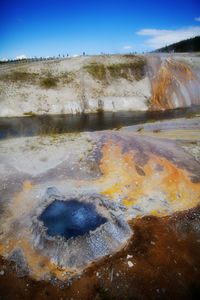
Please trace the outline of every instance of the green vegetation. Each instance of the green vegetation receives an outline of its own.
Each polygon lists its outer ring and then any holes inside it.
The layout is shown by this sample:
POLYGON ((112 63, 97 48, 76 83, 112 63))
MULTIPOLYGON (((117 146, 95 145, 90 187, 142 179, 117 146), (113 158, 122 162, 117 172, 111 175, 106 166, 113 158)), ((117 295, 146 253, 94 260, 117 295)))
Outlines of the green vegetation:
POLYGON ((63 133, 58 131, 58 128, 54 127, 52 127, 48 129, 46 130, 48 131, 44 130, 40 130, 39 134, 37 134, 41 137, 45 136, 49 136, 53 138, 57 138, 60 134, 65 134, 63 133))
POLYGON ((56 87, 58 82, 58 78, 54 77, 50 75, 48 77, 44 78, 41 79, 40 82, 41 87, 49 89, 47 88, 54 88, 56 87))
POLYGON ((67 84, 73 81, 74 79, 74 74, 71 72, 63 72, 60 74, 56 76, 55 75, 53 76, 50 72, 48 73, 47 73, 46 77, 41 78, 40 83, 41 87, 48 89, 51 88, 56 88, 59 83, 63 84, 67 84))
MULTIPOLYGON (((150 119, 145 122, 146 123, 154 123, 158 121, 158 120, 154 119, 150 119)), ((161 120, 159 120, 159 121, 160 121, 161 120)))
POLYGON ((160 133, 162 131, 160 129, 157 129, 153 130, 153 133, 160 133))
POLYGON ((80 137, 81 135, 79 131, 70 132, 60 131, 59 130, 59 129, 55 127, 51 127, 51 128, 47 130, 49 131, 43 131, 41 130, 38 135, 41 137, 46 137, 46 136, 50 137, 54 139, 58 139, 63 137, 61 136, 66 136, 70 138, 72 140, 73 140, 77 137, 80 137))
POLYGON ((196 113, 191 111, 189 112, 187 112, 185 116, 185 118, 186 118, 190 119, 196 117, 196 113))
POLYGON ((175 43, 165 47, 157 49, 155 52, 199 52, 200 50, 200 36, 196 36, 196 37, 189 39, 181 41, 177 43, 175 43))
POLYGON ((137 130, 137 132, 139 132, 143 131, 144 128, 143 127, 139 127, 137 130))
POLYGON ((123 126, 120 124, 118 124, 116 128, 117 131, 121 129, 123 126))
POLYGON ((131 81, 133 76, 135 80, 140 80, 144 77, 145 71, 144 73, 145 61, 142 59, 137 61, 128 63, 113 64, 108 66, 108 69, 112 78, 124 78, 131 81))
POLYGON ((99 64, 95 62, 91 62, 90 65, 84 66, 85 70, 86 68, 89 74, 90 73, 93 77, 95 79, 103 81, 106 79, 106 68, 104 64, 99 64))
POLYGON ((102 107, 98 107, 96 111, 98 114, 102 114, 104 111, 102 107))
POLYGON ((190 141, 190 144, 195 146, 199 146, 200 144, 198 141, 190 141))
POLYGON ((16 82, 25 83, 23 82, 31 83, 33 83, 32 84, 36 82, 38 75, 37 73, 32 73, 28 72, 21 70, 23 71, 13 71, 9 73, 5 74, 3 74, 0 76, 0 80, 7 81, 16 82))
POLYGON ((30 147, 31 152, 32 150, 36 150, 36 146, 31 144, 30 147))
POLYGON ((25 112, 24 115, 27 116, 36 116, 38 114, 31 112, 33 111, 28 111, 30 112, 25 112))
POLYGON ((43 88, 49 89, 50 88, 56 88, 59 83, 63 85, 72 82, 74 79, 74 74, 71 72, 63 72, 57 76, 52 74, 51 72, 42 73, 40 76, 39 73, 35 73, 27 72, 25 68, 23 68, 18 70, 9 72, 10 73, 0 75, 0 80, 8 82, 16 83, 21 84, 35 84, 39 85, 43 88))
MULTIPOLYGON (((91 74, 94 79, 106 82, 109 76, 112 79, 124 78, 131 81, 135 79, 136 80, 140 80, 144 77, 145 73, 145 68, 146 62, 144 58, 138 58, 133 61, 128 61, 124 63, 113 64, 109 65, 99 64, 97 62, 93 62, 88 65, 84 66, 84 69, 87 69, 88 73, 91 74)), ((131 54, 131 58, 133 56, 135 59, 135 56, 131 54)))
POLYGON ((73 72, 63 72, 59 77, 60 81, 61 79, 63 84, 64 84, 72 82, 74 80, 74 76, 73 72))
POLYGON ((75 140, 73 139, 81 136, 81 133, 78 131, 73 131, 75 132, 67 133, 66 134, 67 136, 71 138, 71 140, 75 140))
POLYGON ((134 54, 126 54, 124 55, 123 56, 123 57, 131 59, 136 59, 138 57, 134 54))

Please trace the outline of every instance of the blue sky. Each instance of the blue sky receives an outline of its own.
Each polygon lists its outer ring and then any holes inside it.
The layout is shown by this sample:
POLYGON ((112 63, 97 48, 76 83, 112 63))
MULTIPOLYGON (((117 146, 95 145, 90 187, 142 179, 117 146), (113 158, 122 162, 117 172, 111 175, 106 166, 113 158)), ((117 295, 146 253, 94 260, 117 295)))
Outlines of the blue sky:
POLYGON ((56 56, 59 54, 69 55, 82 54, 84 50, 88 54, 113 53, 121 53, 149 51, 162 46, 187 38, 200 35, 200 0, 194 0, 187 1, 181 0, 140 0, 136 1, 124 0, 96 0, 25 0, 1 0, 0 9, 0 35, 1 39, 0 50, 0 58, 15 58, 19 56, 33 57, 35 56, 39 57, 56 56))

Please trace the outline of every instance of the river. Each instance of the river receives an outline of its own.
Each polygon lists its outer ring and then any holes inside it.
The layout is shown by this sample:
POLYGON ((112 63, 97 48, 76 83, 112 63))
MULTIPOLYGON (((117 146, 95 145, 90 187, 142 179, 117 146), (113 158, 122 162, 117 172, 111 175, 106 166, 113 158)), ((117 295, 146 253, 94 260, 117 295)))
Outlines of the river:
POLYGON ((188 108, 183 108, 171 110, 150 112, 149 111, 143 112, 132 112, 128 111, 116 112, 105 112, 93 114, 64 115, 52 115, 30 116, 22 117, 0 118, 0 139, 25 136, 33 136, 47 134, 67 133, 71 132, 94 131, 118 128, 118 129, 123 126, 129 126, 154 121, 186 117, 190 117, 194 114, 200 114, 200 106, 193 106, 188 108))

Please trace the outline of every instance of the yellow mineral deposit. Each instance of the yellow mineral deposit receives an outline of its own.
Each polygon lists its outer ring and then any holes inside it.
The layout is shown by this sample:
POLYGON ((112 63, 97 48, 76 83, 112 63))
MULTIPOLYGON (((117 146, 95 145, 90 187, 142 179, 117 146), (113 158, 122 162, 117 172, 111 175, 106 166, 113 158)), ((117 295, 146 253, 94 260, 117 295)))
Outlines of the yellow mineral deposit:
MULTIPOLYGON (((91 185, 98 186, 103 194, 111 198, 116 201, 122 199, 124 205, 130 207, 133 205, 141 205, 141 199, 143 199, 142 205, 146 210, 147 214, 162 216, 174 211, 187 209, 193 207, 199 202, 200 192, 200 183, 192 183, 189 176, 190 174, 185 170, 179 168, 165 158, 157 156, 151 153, 146 153, 149 159, 143 167, 139 166, 134 159, 134 151, 123 153, 121 143, 116 143, 111 139, 105 143, 102 149, 102 158, 100 164, 100 168, 102 175, 98 180, 90 182, 91 185), (147 201, 149 204, 149 198, 156 198, 159 193, 169 204, 169 210, 163 209, 158 206, 153 205, 147 206, 147 201)), ((54 273, 61 281, 67 277, 65 273, 69 271, 69 268, 59 270, 56 265, 49 259, 43 256, 40 250, 35 249, 33 239, 28 224, 30 221, 31 211, 39 205, 35 198, 34 190, 37 190, 37 185, 32 185, 30 181, 25 181, 22 190, 15 196, 9 212, 5 217, 5 222, 3 227, 4 235, 0 242, 0 254, 7 258, 14 249, 20 247, 22 251, 31 272, 31 276, 37 279, 45 278, 46 274, 54 273)), ((86 183, 82 181, 77 183, 84 185, 86 183)), ((139 211, 137 217, 140 217, 139 211)))
POLYGON ((185 170, 179 168, 165 158, 154 155, 150 153, 145 153, 148 155, 149 159, 145 166, 142 167, 137 165, 134 160, 134 151, 130 151, 129 153, 122 154, 122 147, 120 143, 116 144, 110 139, 104 146, 102 150, 103 156, 101 162, 100 168, 103 174, 102 184, 105 188, 103 194, 115 200, 123 199, 123 204, 127 206, 136 205, 142 202, 140 200, 142 197, 144 206, 145 206, 145 201, 149 201, 148 198, 157 198, 158 194, 161 195, 161 202, 164 198, 169 204, 169 211, 164 209, 159 212, 154 206, 150 207, 149 214, 164 215, 177 210, 182 210, 190 208, 198 204, 200 195, 200 183, 192 183, 189 177, 190 174, 185 170))

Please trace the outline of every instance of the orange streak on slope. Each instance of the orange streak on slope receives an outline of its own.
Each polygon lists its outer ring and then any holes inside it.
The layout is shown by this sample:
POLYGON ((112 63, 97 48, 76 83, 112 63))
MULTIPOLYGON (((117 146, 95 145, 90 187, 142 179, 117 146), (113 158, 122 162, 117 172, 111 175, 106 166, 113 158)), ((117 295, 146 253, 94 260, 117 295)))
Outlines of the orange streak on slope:
POLYGON ((168 60, 164 66, 161 66, 158 72, 158 76, 152 80, 153 99, 153 103, 159 108, 165 108, 163 109, 173 108, 172 105, 171 100, 171 96, 175 87, 173 87, 173 85, 174 81, 178 81, 184 83, 182 84, 186 84, 191 80, 195 80, 196 82, 196 78, 195 76, 192 72, 187 66, 180 62, 176 62, 172 60, 168 60))

